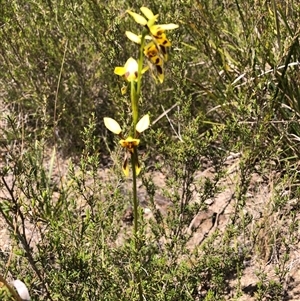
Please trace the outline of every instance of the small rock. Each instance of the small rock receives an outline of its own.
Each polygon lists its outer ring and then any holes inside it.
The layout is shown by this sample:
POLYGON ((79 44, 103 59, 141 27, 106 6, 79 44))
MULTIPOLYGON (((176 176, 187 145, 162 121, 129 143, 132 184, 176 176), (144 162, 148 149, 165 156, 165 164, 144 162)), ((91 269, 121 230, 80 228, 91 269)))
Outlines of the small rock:
POLYGON ((18 280, 14 280, 12 283, 15 288, 17 291, 19 295, 23 301, 30 301, 30 298, 28 290, 26 286, 22 281, 18 280))
POLYGON ((149 208, 144 208, 143 210, 146 215, 150 214, 151 213, 151 209, 149 208))
POLYGON ((210 205, 214 203, 214 200, 210 198, 210 199, 205 200, 204 203, 208 205, 210 205))

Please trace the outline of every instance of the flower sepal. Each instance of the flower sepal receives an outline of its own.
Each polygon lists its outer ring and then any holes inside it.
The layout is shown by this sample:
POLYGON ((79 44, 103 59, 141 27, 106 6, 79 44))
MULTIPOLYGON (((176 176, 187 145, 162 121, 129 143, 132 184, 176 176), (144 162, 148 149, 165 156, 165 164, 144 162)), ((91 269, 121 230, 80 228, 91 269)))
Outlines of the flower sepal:
POLYGON ((106 128, 115 134, 120 135, 122 131, 121 127, 120 126, 117 121, 116 121, 113 119, 109 117, 104 117, 104 123, 106 128))
POLYGON ((143 132, 144 131, 149 128, 150 124, 150 119, 148 114, 147 114, 143 116, 136 125, 136 129, 135 127, 137 133, 139 134, 143 132))

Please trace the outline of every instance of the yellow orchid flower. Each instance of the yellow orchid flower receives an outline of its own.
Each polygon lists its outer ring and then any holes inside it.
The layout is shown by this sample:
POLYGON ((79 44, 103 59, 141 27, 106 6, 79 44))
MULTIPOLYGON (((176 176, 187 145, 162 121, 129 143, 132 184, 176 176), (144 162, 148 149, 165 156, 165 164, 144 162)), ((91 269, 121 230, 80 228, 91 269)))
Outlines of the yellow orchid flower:
MULTIPOLYGON (((126 62, 124 66, 125 67, 115 67, 114 73, 120 76, 124 76, 125 79, 129 82, 133 81, 137 81, 138 75, 138 63, 134 58, 130 57, 126 62)), ((148 69, 148 67, 146 67, 142 69, 142 74, 144 74, 148 69)))
MULTIPOLYGON (((139 139, 129 136, 125 139, 122 134, 122 130, 118 122, 113 119, 109 117, 104 117, 104 123, 107 129, 116 134, 122 139, 119 142, 122 147, 126 149, 124 161, 122 167, 123 173, 124 171, 125 176, 129 176, 129 172, 128 159, 129 155, 134 155, 135 163, 134 161, 136 176, 140 173, 141 168, 140 164, 138 160, 137 147, 141 141, 139 139)), ((136 132, 136 136, 137 136, 144 131, 149 128, 150 124, 150 119, 148 113, 140 119, 135 128, 136 132)))
POLYGON ((178 25, 174 24, 164 24, 160 25, 153 25, 149 30, 154 41, 163 57, 164 61, 167 61, 168 57, 167 52, 167 47, 171 47, 171 42, 168 40, 164 31, 166 30, 178 28, 178 25))
POLYGON ((122 76, 124 76, 126 80, 130 82, 131 81, 136 80, 138 75, 138 64, 136 60, 134 58, 130 57, 126 62, 124 66, 125 67, 116 67, 114 71, 115 74, 122 76))
POLYGON ((121 146, 125 148, 126 150, 124 160, 122 165, 122 169, 126 177, 128 177, 129 173, 128 156, 129 158, 128 154, 131 154, 131 157, 134 153, 135 154, 134 159, 135 157, 135 162, 134 162, 136 174, 138 176, 140 172, 141 169, 136 148, 139 144, 140 140, 138 139, 133 138, 130 136, 125 139, 121 139, 120 142, 121 146))
POLYGON ((160 47, 152 41, 153 42, 151 42, 145 46, 144 51, 145 56, 147 57, 150 62, 154 65, 151 70, 152 75, 157 82, 157 80, 161 83, 163 83, 164 79, 164 62, 167 58, 167 54, 161 53, 161 52, 158 47, 160 47))
POLYGON ((156 44, 152 41, 144 47, 144 53, 147 58, 155 65, 162 66, 163 64, 163 58, 162 58, 159 50, 156 44))
MULTIPOLYGON (((159 15, 154 15, 152 11, 149 8, 145 7, 141 7, 140 9, 146 18, 140 15, 129 10, 127 12, 133 17, 136 22, 146 27, 149 31, 158 44, 165 47, 170 47, 171 45, 170 41, 167 39, 165 33, 164 35, 165 30, 171 30, 175 29, 179 27, 179 25, 171 23, 169 24, 160 24, 154 25, 157 20, 159 15)), ((132 36, 131 35, 131 40, 135 41, 132 36)))
MULTIPOLYGON (((171 47, 171 43, 166 36, 165 31, 175 29, 179 27, 177 24, 169 23, 171 24, 155 24, 158 18, 158 15, 154 15, 150 9, 146 7, 141 7, 140 9, 144 16, 135 13, 131 11, 127 11, 134 19, 138 23, 146 27, 151 35, 152 41, 144 47, 144 53, 145 55, 153 66, 152 67, 152 73, 153 77, 161 83, 164 81, 164 62, 168 60, 167 48, 171 47)), ((141 44, 141 37, 131 32, 126 32, 126 36, 132 41, 138 44, 141 44)))

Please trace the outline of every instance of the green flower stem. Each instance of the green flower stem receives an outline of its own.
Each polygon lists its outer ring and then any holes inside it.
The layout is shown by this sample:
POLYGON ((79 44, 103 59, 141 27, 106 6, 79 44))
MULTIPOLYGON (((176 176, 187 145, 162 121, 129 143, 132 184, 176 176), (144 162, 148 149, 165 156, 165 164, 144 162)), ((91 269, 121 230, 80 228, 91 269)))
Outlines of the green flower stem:
POLYGON ((138 70, 137 87, 137 97, 139 100, 141 88, 141 83, 142 73, 144 57, 144 51, 145 37, 148 32, 148 30, 144 30, 142 33, 140 49, 139 50, 138 66, 138 70))
MULTIPOLYGON (((139 217, 138 210, 138 205, 139 207, 137 196, 137 180, 136 169, 137 153, 137 149, 135 146, 134 151, 131 156, 131 162, 133 174, 133 199, 134 225, 134 235, 136 236, 138 232, 138 221, 139 217)), ((139 247, 137 240, 136 238, 135 243, 136 249, 140 248, 139 247)))
POLYGON ((138 99, 136 91, 136 83, 135 81, 131 81, 131 103, 132 107, 133 123, 133 127, 134 131, 133 136, 135 136, 135 127, 138 121, 138 114, 139 116, 138 107, 138 99))
POLYGON ((131 156, 131 161, 133 180, 133 202, 134 224, 134 229, 133 233, 134 243, 135 253, 137 262, 138 270, 135 271, 135 277, 137 282, 139 295, 139 301, 143 301, 143 290, 141 281, 140 268, 139 250, 140 246, 138 233, 139 211, 139 205, 137 195, 137 178, 135 166, 136 166, 137 158, 137 151, 136 146, 133 153, 131 156))
MULTIPOLYGON (((135 252, 136 260, 138 268, 135 272, 135 279, 137 283, 139 295, 139 301, 143 301, 143 291, 140 272, 140 265, 141 265, 139 256, 140 240, 138 232, 139 220, 139 204, 137 196, 137 183, 136 164, 138 160, 137 157, 137 149, 135 146, 134 151, 131 155, 131 160, 133 183, 133 202, 134 224, 133 235, 135 252)), ((147 31, 144 31, 142 35, 141 41, 141 45, 139 53, 138 66, 138 71, 137 82, 133 81, 131 83, 131 99, 133 122, 133 138, 136 134, 135 128, 138 121, 139 113, 138 106, 138 102, 140 97, 141 85, 142 72, 143 66, 144 53, 143 53, 145 38, 147 31)))
MULTIPOLYGON (((131 156, 132 176, 133 180, 133 202, 134 224, 133 235, 135 252, 136 260, 138 268, 135 272, 135 277, 138 288, 139 296, 139 301, 143 301, 143 290, 141 281, 140 268, 140 264, 139 251, 140 243, 138 234, 139 216, 139 205, 137 195, 137 176, 136 172, 137 152, 137 148, 135 147, 133 152, 131 156)), ((131 99, 133 122, 133 138, 136 134, 135 127, 138 121, 139 112, 138 109, 138 103, 140 95, 141 83, 141 76, 143 60, 143 54, 140 50, 140 55, 138 63, 138 78, 137 83, 134 81, 131 82, 131 99)))
POLYGON ((138 120, 139 113, 138 110, 138 102, 140 97, 141 83, 143 64, 143 59, 144 55, 143 51, 145 38, 147 32, 143 32, 141 40, 141 46, 139 52, 138 66, 138 70, 137 83, 135 81, 131 81, 131 100, 133 119, 133 126, 134 130, 138 120))

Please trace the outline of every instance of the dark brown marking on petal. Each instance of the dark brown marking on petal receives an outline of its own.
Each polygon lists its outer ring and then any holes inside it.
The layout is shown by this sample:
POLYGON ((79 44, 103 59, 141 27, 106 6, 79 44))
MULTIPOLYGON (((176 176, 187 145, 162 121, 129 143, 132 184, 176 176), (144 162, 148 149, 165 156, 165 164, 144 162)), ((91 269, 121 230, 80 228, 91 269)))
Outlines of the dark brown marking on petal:
POLYGON ((136 159, 135 165, 139 170, 141 166, 138 159, 136 159))
POLYGON ((137 149, 135 149, 134 156, 135 166, 139 168, 140 168, 140 164, 138 158, 138 154, 137 149))
POLYGON ((156 67, 157 71, 159 74, 163 74, 163 70, 161 66, 157 65, 156 67))
POLYGON ((128 142, 128 144, 127 149, 132 153, 133 153, 134 147, 134 146, 133 142, 128 142))
POLYGON ((160 47, 162 51, 162 52, 165 56, 166 52, 167 54, 166 47, 161 45, 160 47))
POLYGON ((128 161, 127 155, 125 155, 124 161, 122 167, 125 171, 127 169, 128 161))
POLYGON ((162 59, 160 57, 156 56, 157 57, 154 57, 150 59, 153 64, 156 65, 160 65, 160 67, 163 63, 162 59))

